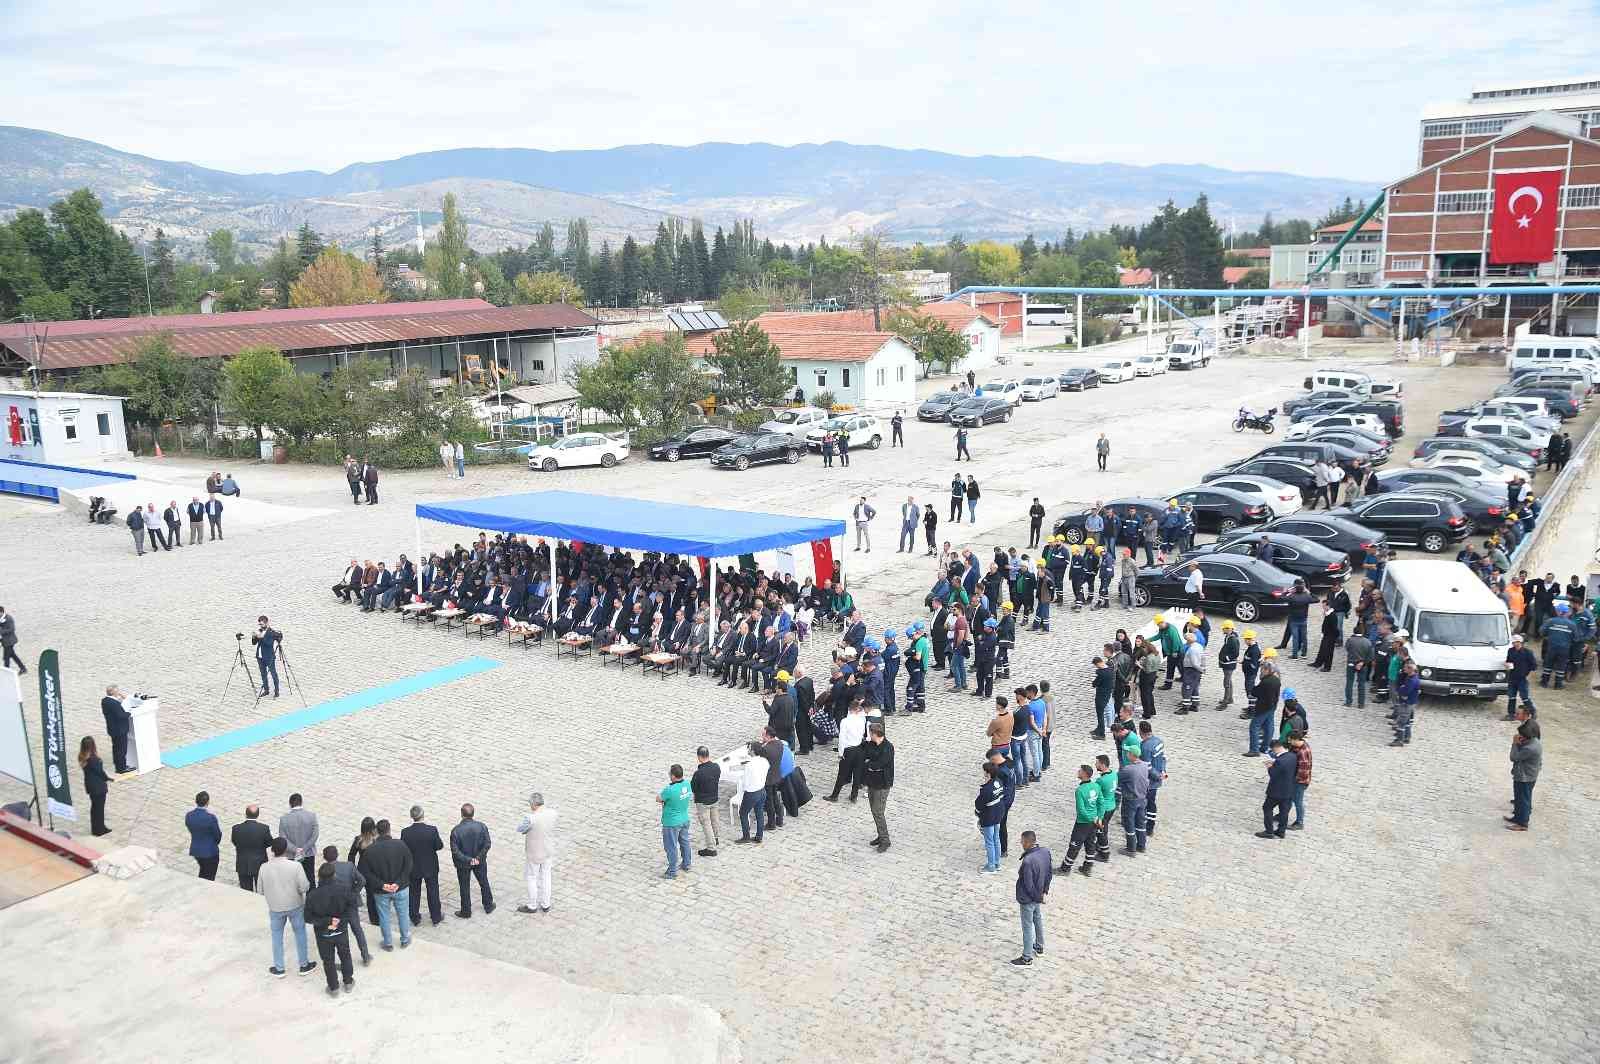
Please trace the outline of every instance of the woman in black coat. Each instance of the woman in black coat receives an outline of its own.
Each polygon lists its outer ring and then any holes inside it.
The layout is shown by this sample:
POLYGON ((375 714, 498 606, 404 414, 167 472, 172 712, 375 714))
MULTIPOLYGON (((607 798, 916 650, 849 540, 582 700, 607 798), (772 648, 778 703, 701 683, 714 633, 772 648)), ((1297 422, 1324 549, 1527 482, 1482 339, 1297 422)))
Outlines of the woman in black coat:
POLYGON ((111 834, 105 823, 105 807, 110 779, 97 752, 95 741, 92 736, 84 736, 80 743, 78 761, 83 772, 85 790, 91 800, 91 833, 96 837, 111 834))

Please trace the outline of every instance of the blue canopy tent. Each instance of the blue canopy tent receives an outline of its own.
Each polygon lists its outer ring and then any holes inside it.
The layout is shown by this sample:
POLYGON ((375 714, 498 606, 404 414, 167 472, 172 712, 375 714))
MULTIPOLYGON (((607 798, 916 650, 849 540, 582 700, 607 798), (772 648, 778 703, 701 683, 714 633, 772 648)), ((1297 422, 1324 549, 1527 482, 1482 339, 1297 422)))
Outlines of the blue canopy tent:
MULTIPOLYGON (((845 522, 664 503, 630 498, 551 490, 475 499, 416 504, 418 561, 423 559, 421 525, 423 519, 479 529, 628 548, 705 557, 711 560, 845 536, 845 522)), ((712 564, 709 594, 711 631, 715 633, 715 568, 712 564)), ((552 600, 556 584, 553 547, 550 553, 552 600)))

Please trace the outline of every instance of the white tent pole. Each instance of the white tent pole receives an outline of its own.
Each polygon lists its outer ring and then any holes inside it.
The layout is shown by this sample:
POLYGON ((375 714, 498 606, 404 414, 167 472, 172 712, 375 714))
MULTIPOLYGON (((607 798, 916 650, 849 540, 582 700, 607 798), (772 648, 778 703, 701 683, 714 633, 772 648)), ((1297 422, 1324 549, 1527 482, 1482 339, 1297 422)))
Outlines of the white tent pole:
POLYGON ((557 550, 560 542, 553 538, 550 542, 550 587, 547 596, 547 604, 550 609, 550 624, 553 628, 554 622, 558 615, 556 606, 557 592, 556 561, 557 550))
POLYGON ((416 519, 416 544, 417 558, 415 564, 416 568, 417 592, 420 597, 425 592, 422 583, 422 573, 424 562, 422 551, 422 541, 420 529, 421 520, 419 515, 416 519))
POLYGON ((708 558, 709 586, 708 604, 709 608, 708 647, 714 643, 718 630, 717 625, 716 564, 717 558, 708 558))

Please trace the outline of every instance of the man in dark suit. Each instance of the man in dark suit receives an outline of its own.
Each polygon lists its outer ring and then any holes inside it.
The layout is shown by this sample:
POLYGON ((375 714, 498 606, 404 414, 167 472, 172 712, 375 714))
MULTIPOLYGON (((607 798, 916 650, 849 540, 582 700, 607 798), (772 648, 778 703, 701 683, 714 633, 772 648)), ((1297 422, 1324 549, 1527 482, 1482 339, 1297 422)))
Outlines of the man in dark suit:
POLYGON ((221 501, 212 493, 204 507, 204 512, 209 524, 209 540, 223 539, 221 523, 224 506, 221 501))
POLYGON ((1272 759, 1268 766, 1268 783, 1263 808, 1264 829, 1256 833, 1256 837, 1266 839, 1285 839, 1289 812, 1293 800, 1298 771, 1298 756, 1281 741, 1273 740, 1269 748, 1272 759))
POLYGON ((200 500, 198 496, 192 496, 191 502, 185 508, 190 532, 189 545, 195 545, 203 542, 205 506, 200 500))
POLYGON ((421 886, 426 883, 430 920, 435 927, 443 921, 439 887, 439 865, 437 853, 443 849, 443 842, 436 828, 423 822, 424 811, 420 805, 413 805, 410 810, 412 824, 401 832, 401 840, 411 853, 412 861, 409 902, 410 920, 413 925, 420 924, 421 886))
MULTIPOLYGON (((339 860, 338 847, 329 845, 322 850, 323 868, 332 867, 334 884, 348 896, 348 905, 342 916, 342 922, 353 935, 363 966, 371 964, 371 954, 366 940, 362 916, 362 892, 366 885, 364 876, 353 863, 339 860)), ((323 874, 319 868, 319 877, 323 874)))
POLYGON ((352 601, 351 595, 361 591, 364 574, 364 569, 356 559, 352 558, 339 582, 331 587, 335 597, 348 604, 352 601))
POLYGON ((231 827, 230 838, 236 850, 236 869, 241 889, 254 892, 260 869, 266 861, 273 837, 270 828, 258 819, 260 814, 258 804, 249 804, 245 810, 245 820, 231 827))
POLYGON ((378 472, 372 463, 367 462, 362 466, 361 477, 362 483, 365 487, 366 501, 370 506, 378 503, 377 487, 378 483, 378 472))
POLYGON ((123 701, 124 695, 116 685, 110 685, 106 690, 101 706, 111 744, 115 771, 119 774, 130 771, 127 761, 128 740, 132 722, 131 715, 124 707, 123 701))
POLYGON ((195 807, 185 816, 185 825, 192 837, 188 853, 197 861, 199 878, 214 881, 219 863, 221 835, 220 825, 214 814, 209 811, 209 793, 201 790, 195 797, 195 807))

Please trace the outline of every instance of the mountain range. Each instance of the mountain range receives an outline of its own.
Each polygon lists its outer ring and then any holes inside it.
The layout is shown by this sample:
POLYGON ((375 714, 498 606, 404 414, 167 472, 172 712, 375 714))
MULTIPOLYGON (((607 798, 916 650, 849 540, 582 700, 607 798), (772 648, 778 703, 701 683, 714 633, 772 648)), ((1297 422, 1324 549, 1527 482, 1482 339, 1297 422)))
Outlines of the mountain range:
POLYGON ((593 246, 630 235, 648 240, 665 217, 700 218, 710 227, 753 218, 758 233, 776 241, 837 240, 875 229, 897 244, 950 238, 1018 240, 1029 232, 1050 240, 1069 227, 1080 230, 1144 222, 1169 198, 1184 207, 1204 193, 1215 216, 1251 228, 1269 211, 1279 218, 1316 217, 1345 198, 1369 199, 1375 191, 1365 182, 1188 165, 1083 164, 1026 156, 969 156, 836 142, 794 145, 707 143, 690 146, 635 145, 599 150, 468 148, 421 153, 385 161, 352 164, 337 171, 237 174, 182 162, 158 160, 46 131, 0 125, 0 213, 45 206, 74 189, 87 186, 100 197, 113 224, 128 232, 160 226, 181 245, 198 245, 207 231, 229 227, 243 246, 263 249, 304 222, 343 246, 365 244, 375 225, 391 245, 413 237, 420 209, 423 228, 435 227, 443 193, 454 192, 469 226, 469 239, 480 251, 527 243, 547 220, 561 233, 569 219, 588 218, 593 246))

